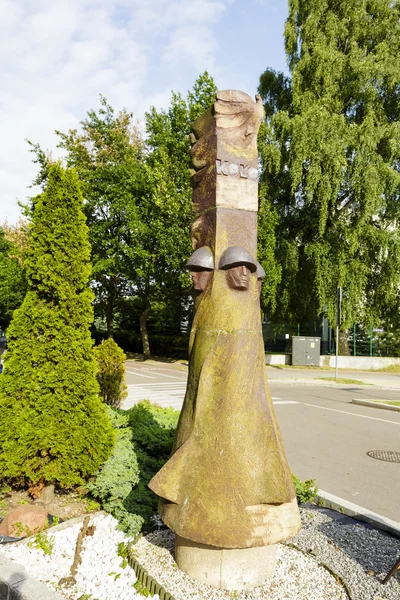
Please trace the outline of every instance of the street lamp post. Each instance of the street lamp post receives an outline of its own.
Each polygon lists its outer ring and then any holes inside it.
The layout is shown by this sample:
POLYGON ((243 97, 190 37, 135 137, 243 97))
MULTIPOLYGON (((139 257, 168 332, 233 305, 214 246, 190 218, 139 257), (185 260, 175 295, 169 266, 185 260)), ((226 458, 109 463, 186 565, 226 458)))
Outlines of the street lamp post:
POLYGON ((338 362, 339 340, 339 330, 341 319, 341 312, 342 292, 342 288, 338 286, 337 291, 337 299, 336 322, 336 349, 335 372, 335 378, 338 379, 338 362))

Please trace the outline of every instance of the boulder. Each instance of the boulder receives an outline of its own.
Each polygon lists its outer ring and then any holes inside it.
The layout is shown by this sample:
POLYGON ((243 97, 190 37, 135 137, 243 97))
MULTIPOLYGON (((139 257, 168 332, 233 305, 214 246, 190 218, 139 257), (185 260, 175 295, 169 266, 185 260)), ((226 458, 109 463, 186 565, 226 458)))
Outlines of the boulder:
POLYGON ((27 537, 38 532, 47 526, 48 520, 48 511, 42 507, 30 505, 24 505, 15 509, 8 514, 0 524, 0 535, 15 537, 27 537))

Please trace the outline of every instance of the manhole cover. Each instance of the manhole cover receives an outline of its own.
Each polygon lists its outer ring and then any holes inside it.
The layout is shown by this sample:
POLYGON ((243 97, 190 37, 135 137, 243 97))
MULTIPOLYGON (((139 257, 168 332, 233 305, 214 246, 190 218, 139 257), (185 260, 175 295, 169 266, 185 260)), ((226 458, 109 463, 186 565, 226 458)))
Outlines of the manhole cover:
POLYGON ((367 455, 372 458, 383 461, 396 463, 400 463, 400 452, 392 451, 376 450, 372 450, 367 452, 367 455))

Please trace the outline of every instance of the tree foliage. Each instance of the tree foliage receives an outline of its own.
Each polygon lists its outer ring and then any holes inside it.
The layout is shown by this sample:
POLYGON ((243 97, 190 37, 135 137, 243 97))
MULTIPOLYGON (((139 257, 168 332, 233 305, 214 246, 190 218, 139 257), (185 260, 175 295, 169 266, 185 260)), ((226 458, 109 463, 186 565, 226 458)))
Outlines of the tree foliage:
POLYGON ((22 238, 26 239, 26 234, 27 228, 26 224, 19 223, 12 228, 6 222, 0 230, 0 326, 7 327, 12 317, 14 311, 21 305, 26 293, 26 280, 23 259, 27 245, 21 242, 22 238))
POLYGON ((291 78, 268 69, 260 78, 260 92, 264 100, 267 118, 260 140, 263 167, 262 184, 262 202, 266 202, 278 221, 275 233, 281 276, 279 286, 277 315, 299 321, 318 313, 325 313, 333 324, 336 316, 336 287, 343 287, 343 330, 355 321, 377 323, 386 307, 396 301, 400 278, 400 249, 397 227, 399 216, 399 96, 400 68, 398 59, 400 47, 399 3, 386 0, 290 0, 285 33, 286 50, 291 78))
MULTIPOLYGON (((172 94, 171 105, 167 111, 158 111, 152 108, 146 116, 146 143, 141 139, 132 114, 124 110, 118 116, 102 96, 100 111, 89 111, 87 118, 81 124, 81 131, 71 130, 66 134, 59 132, 60 146, 67 151, 67 164, 77 170, 85 197, 92 250, 94 288, 100 313, 106 317, 109 337, 113 335, 113 325, 117 311, 126 297, 135 296, 141 304, 140 327, 145 357, 150 355, 147 323, 153 305, 163 303, 169 313, 175 312, 178 329, 181 320, 184 301, 188 296, 189 279, 181 270, 190 251, 189 228, 191 217, 191 192, 188 169, 190 162, 189 123, 212 102, 216 91, 212 78, 206 73, 199 77, 185 101, 179 94, 172 94)), ((41 163, 45 156, 36 149, 37 160, 41 163)))
MULTIPOLYGON (((108 335, 112 338, 115 312, 121 297, 131 294, 125 272, 126 264, 126 256, 129 251, 127 244, 128 218, 140 204, 143 193, 145 175, 143 171, 143 142, 133 119, 133 115, 125 110, 116 115, 105 98, 101 97, 99 111, 90 110, 79 131, 75 129, 65 133, 57 131, 60 141, 59 146, 67 152, 66 159, 67 165, 76 169, 81 183, 89 229, 89 236, 92 252, 93 275, 97 314, 106 317, 108 335)), ((140 215, 136 212, 135 235, 137 244, 141 243, 140 215)))
POLYGON ((21 307, 16 310, 8 331, 8 351, 5 357, 5 368, 0 381, 0 472, 3 477, 25 479, 31 482, 54 481, 65 487, 82 483, 83 479, 96 471, 109 454, 113 444, 112 429, 98 394, 96 371, 89 329, 93 319, 92 303, 93 295, 88 285, 90 276, 90 251, 87 228, 82 210, 83 201, 76 173, 65 171, 57 164, 49 167, 47 184, 43 193, 34 199, 29 248, 25 260, 28 290, 21 307))

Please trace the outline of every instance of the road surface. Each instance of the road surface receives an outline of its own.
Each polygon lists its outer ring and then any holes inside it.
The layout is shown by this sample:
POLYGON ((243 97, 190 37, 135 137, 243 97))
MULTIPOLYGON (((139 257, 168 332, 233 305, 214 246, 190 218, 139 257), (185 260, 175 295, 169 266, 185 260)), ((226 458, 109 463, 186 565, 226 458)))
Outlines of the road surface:
MULTIPOLYGON (((400 413, 350 404, 352 398, 400 400, 400 390, 386 390, 364 386, 346 387, 342 386, 330 387, 276 382, 269 383, 291 470, 301 479, 315 479, 319 488, 394 520, 400 523, 400 463, 385 462, 371 458, 365 453, 371 450, 386 450, 400 452, 400 413)), ((181 407, 186 385, 187 371, 182 365, 182 371, 164 365, 135 363, 127 362, 127 381, 129 394, 123 408, 128 408, 144 397, 165 406, 181 407)))

